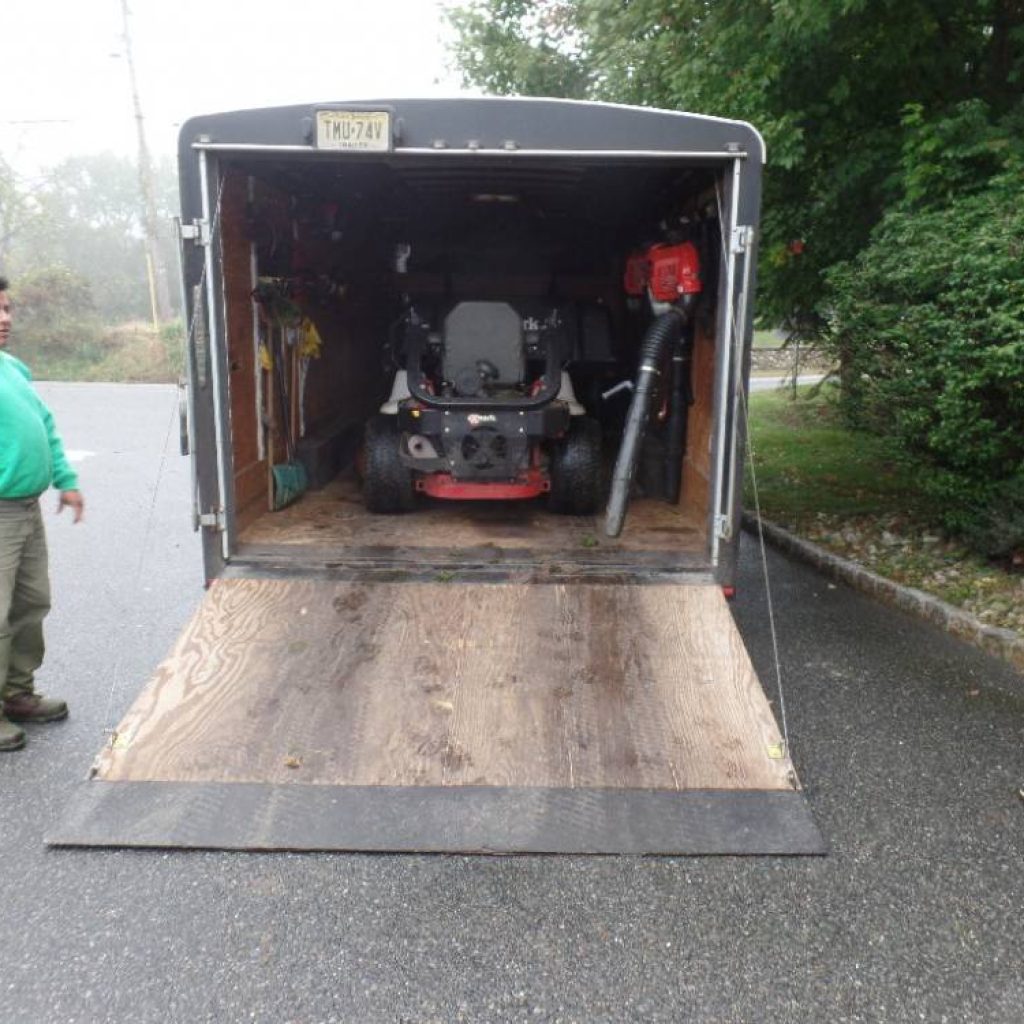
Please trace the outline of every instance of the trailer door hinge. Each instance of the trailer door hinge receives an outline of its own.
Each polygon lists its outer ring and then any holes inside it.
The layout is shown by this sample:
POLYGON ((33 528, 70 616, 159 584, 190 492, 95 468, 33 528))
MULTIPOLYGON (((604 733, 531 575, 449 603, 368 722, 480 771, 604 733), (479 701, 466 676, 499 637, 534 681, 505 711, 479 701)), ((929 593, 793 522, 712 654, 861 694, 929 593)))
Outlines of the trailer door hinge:
POLYGON ((192 240, 196 245, 203 246, 207 246, 210 240, 209 221, 200 218, 190 223, 181 222, 179 227, 182 240, 192 240))
POLYGON ((750 225, 737 225, 732 231, 730 250, 734 254, 740 254, 746 252, 751 247, 754 237, 754 228, 750 225))
POLYGON ((715 534, 719 539, 727 541, 731 540, 732 536, 732 525, 729 517, 723 514, 719 514, 715 516, 714 524, 715 534))
POLYGON ((212 510, 199 515, 198 520, 199 526, 205 529, 211 529, 217 532, 223 532, 225 527, 225 520, 223 508, 217 507, 212 510))

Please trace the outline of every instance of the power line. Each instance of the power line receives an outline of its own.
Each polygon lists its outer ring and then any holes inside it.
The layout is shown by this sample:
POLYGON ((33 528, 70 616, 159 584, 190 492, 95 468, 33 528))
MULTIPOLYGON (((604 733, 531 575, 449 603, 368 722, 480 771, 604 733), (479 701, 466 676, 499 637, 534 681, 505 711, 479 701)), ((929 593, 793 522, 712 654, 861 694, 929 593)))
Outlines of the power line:
MULTIPOLYGON (((96 114, 87 117, 52 119, 37 118, 33 119, 0 119, 0 125, 17 125, 22 126, 79 124, 105 120, 102 115, 96 114)), ((179 119, 158 119, 157 123, 164 124, 173 127, 178 127, 183 122, 179 119)), ((150 121, 153 119, 145 118, 150 121)))

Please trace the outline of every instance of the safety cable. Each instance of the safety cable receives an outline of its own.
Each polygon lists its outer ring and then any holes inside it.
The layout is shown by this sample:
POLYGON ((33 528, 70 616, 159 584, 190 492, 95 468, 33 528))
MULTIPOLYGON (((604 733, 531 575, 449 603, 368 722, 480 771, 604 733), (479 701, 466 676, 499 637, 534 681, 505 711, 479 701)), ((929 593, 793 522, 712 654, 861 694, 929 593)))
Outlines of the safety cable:
MULTIPOLYGON (((221 206, 225 182, 225 178, 222 174, 218 183, 217 197, 215 202, 213 216, 209 225, 209 233, 208 244, 212 246, 219 230, 221 206)), ((182 356, 187 357, 186 343, 193 339, 197 317, 202 305, 198 303, 193 303, 192 318, 182 340, 182 356)), ((207 267, 204 259, 200 278, 196 287, 201 294, 205 284, 207 267)), ((180 270, 184 281, 184 266, 180 270)))
MULTIPOLYGON (((131 593, 137 593, 139 589, 153 523, 155 517, 156 503, 166 464, 167 452, 177 411, 177 403, 172 401, 162 446, 161 456, 144 525, 143 533, 137 565, 131 585, 131 593)), ((116 693, 120 685, 123 667, 124 645, 118 645, 118 652, 111 673, 111 680, 104 711, 102 732, 108 738, 105 746, 112 748, 116 746, 118 735, 116 724, 111 721, 113 707, 116 693)), ((93 777, 98 769, 98 759, 90 766, 89 777, 93 777)))
MULTIPOLYGON (((789 756, 790 746, 782 671, 767 555, 757 482, 755 450, 751 439, 749 409, 745 388, 735 386, 735 370, 742 356, 742 337, 738 329, 734 297, 730 295, 728 299, 728 312, 732 333, 732 359, 730 381, 734 394, 738 399, 743 418, 743 427, 747 464, 749 468, 767 605, 779 707, 779 715, 785 755, 789 756)), ((720 231, 723 268, 728 271, 728 256, 730 249, 725 230, 720 182, 716 180, 715 193, 720 231)), ((746 260, 752 259, 752 250, 748 248, 745 255, 746 260)))

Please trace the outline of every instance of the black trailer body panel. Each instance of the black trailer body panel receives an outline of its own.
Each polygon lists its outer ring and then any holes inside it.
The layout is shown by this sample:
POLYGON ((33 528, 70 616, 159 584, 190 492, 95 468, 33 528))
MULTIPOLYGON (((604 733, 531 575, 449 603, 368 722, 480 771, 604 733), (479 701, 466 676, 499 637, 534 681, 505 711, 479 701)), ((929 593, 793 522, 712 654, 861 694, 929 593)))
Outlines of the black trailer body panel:
POLYGON ((716 427, 713 439, 719 485, 715 491, 717 498, 709 509, 709 535, 712 539, 716 576, 724 586, 734 584, 739 552, 739 526, 742 515, 742 485, 746 438, 746 414, 753 336, 753 299, 756 286, 757 242, 760 201, 760 167, 756 173, 756 187, 751 188, 749 179, 755 176, 747 161, 735 160, 730 174, 726 175, 721 211, 726 243, 723 247, 723 270, 719 283, 717 345, 716 360, 721 369, 716 382, 716 427))
POLYGON ((181 129, 179 154, 184 163, 193 144, 201 138, 214 145, 261 146, 290 146, 312 149, 315 112, 328 109, 393 111, 396 134, 394 152, 429 150, 501 151, 532 150, 549 152, 690 153, 705 152, 713 159, 717 154, 746 153, 759 178, 764 159, 764 143, 756 129, 743 122, 694 114, 607 104, 548 99, 464 98, 456 99, 413 99, 324 103, 213 114, 189 119, 181 129))
POLYGON ((221 253, 218 236, 219 219, 215 203, 219 192, 219 173, 216 159, 196 153, 188 176, 181 172, 182 226, 181 253, 185 322, 187 326, 187 356, 191 455, 194 465, 194 514, 201 525, 205 579, 217 579, 226 564, 222 526, 230 512, 230 495, 225 494, 224 480, 228 479, 225 463, 228 454, 221 438, 223 427, 218 421, 218 411, 227 408, 227 352, 222 343, 224 318, 223 290, 219 285, 221 277, 221 253))

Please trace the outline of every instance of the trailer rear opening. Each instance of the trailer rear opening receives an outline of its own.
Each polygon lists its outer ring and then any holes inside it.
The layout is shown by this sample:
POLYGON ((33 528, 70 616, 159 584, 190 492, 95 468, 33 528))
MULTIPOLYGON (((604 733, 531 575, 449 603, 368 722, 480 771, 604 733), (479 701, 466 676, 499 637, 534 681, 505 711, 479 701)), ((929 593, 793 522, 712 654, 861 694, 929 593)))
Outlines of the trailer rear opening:
MULTIPOLYGON (((714 393, 716 298, 721 251, 720 184, 711 170, 659 163, 486 158, 455 167, 427 159, 398 164, 363 158, 343 165, 251 158, 224 161, 219 198, 230 403, 231 483, 239 557, 267 557, 279 549, 332 549, 332 559, 425 549, 455 561, 453 553, 489 547, 500 553, 529 550, 541 565, 560 560, 608 560, 635 551, 666 568, 707 568, 714 393), (586 419, 598 425, 606 466, 614 457, 635 376, 641 338, 651 318, 645 297, 629 294, 623 284, 629 258, 641 247, 674 231, 694 239, 701 249, 705 288, 695 318, 683 452, 676 450, 682 497, 665 495, 667 389, 647 437, 628 526, 621 538, 609 538, 600 526, 608 471, 597 480, 598 499, 585 518, 557 515, 551 497, 530 502, 444 502, 421 491, 407 517, 383 518, 366 506, 365 464, 360 465, 367 423, 379 415, 409 359, 409 322, 428 334, 453 310, 500 303, 536 325, 555 324, 556 366, 586 419), (250 297, 261 282, 281 282, 323 339, 322 353, 303 367, 301 430, 298 448, 315 480, 329 476, 326 486, 279 514, 268 488, 269 466, 286 460, 280 429, 268 434, 268 423, 286 417, 272 370, 260 365, 260 354, 272 349, 288 360, 296 355, 271 336, 283 329, 250 297)), ((499 358, 493 345, 480 356, 495 364, 499 358)))

